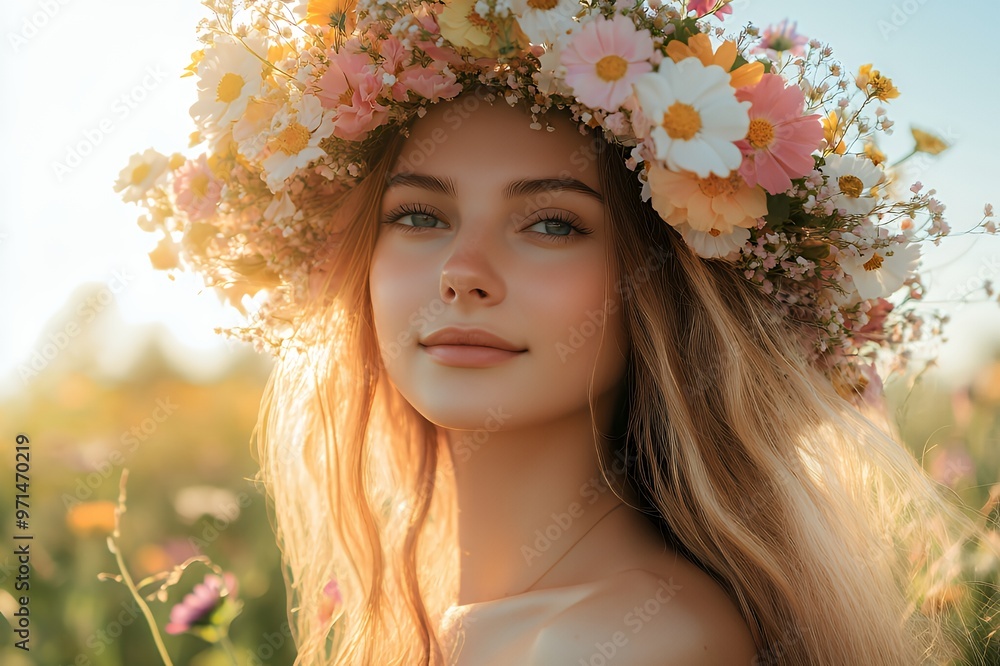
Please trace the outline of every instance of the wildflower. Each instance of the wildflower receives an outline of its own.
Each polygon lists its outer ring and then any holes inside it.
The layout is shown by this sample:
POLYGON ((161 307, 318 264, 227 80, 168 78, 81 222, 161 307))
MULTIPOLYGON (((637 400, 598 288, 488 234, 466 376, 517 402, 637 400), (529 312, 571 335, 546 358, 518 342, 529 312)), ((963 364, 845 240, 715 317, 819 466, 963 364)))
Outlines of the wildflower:
POLYGON ((336 579, 331 579, 324 587, 322 592, 323 596, 320 601, 320 607, 318 614, 320 622, 324 624, 330 620, 343 603, 342 594, 336 579))
POLYGON ((198 101, 190 107, 190 111, 205 138, 213 149, 220 138, 228 132, 230 124, 238 119, 245 111, 250 98, 260 93, 263 85, 263 67, 261 59, 268 52, 262 40, 250 38, 241 42, 231 37, 219 37, 211 48, 206 49, 197 67, 198 79, 198 101))
POLYGON ((298 103, 293 102, 283 107, 275 117, 268 146, 271 154, 262 162, 266 183, 273 193, 281 189, 287 179, 297 170, 325 155, 325 151, 318 144, 333 132, 333 119, 325 115, 320 101, 315 95, 302 95, 298 103))
POLYGON ((915 128, 911 128, 911 132, 916 143, 914 150, 916 152, 921 152, 933 155, 939 154, 950 147, 943 139, 931 133, 915 128))
POLYGON ((242 605, 236 598, 237 584, 236 577, 232 573, 226 572, 221 576, 207 573, 203 582, 195 585, 192 592, 186 595, 183 600, 172 608, 170 614, 170 621, 165 628, 166 633, 177 634, 188 632, 206 636, 213 635, 212 629, 226 629, 242 605))
POLYGON ((824 139, 828 147, 832 146, 831 152, 843 155, 846 151, 846 145, 843 140, 847 129, 844 125, 844 118, 838 114, 836 110, 832 110, 829 114, 821 119, 821 123, 824 131, 824 139))
POLYGON ((770 59, 774 61, 780 60, 784 51, 796 56, 804 56, 804 46, 808 43, 808 38, 796 32, 797 22, 789 24, 788 18, 778 24, 765 28, 761 41, 752 50, 758 53, 763 53, 770 59))
POLYGON ((717 229, 706 232, 694 229, 690 225, 683 223, 677 223, 674 227, 681 235, 685 242, 691 246, 698 255, 704 258, 717 258, 732 259, 734 254, 745 245, 749 238, 749 229, 734 226, 729 233, 723 233, 717 229))
POLYGON ((132 155, 126 167, 119 173, 119 177, 114 186, 114 191, 120 192, 124 201, 139 202, 146 198, 152 188, 166 172, 168 167, 168 158, 154 149, 150 148, 141 153, 132 155))
POLYGON ((877 98, 881 101, 887 101, 899 97, 899 92, 892 83, 891 79, 885 77, 877 70, 872 70, 872 64, 867 64, 859 67, 859 73, 855 80, 858 88, 864 91, 871 97, 877 98))
POLYGON ((649 131, 655 157, 665 162, 670 169, 692 171, 703 179, 712 174, 725 179, 742 163, 742 155, 734 142, 744 138, 749 128, 748 103, 736 100, 728 72, 716 65, 704 66, 697 58, 686 58, 677 63, 664 59, 656 72, 642 75, 633 85, 643 116, 654 123, 649 131))
POLYGON ((732 87, 737 89, 757 84, 761 79, 764 73, 764 64, 759 62, 746 63, 733 70, 737 55, 737 48, 735 42, 727 40, 722 43, 717 50, 713 49, 710 38, 706 34, 700 33, 689 38, 686 44, 678 40, 671 40, 667 46, 667 54, 675 63, 690 57, 698 58, 706 67, 713 64, 718 65, 730 73, 730 80, 732 87))
POLYGON ((441 35, 456 47, 463 47, 478 55, 488 55, 489 51, 485 48, 489 45, 491 38, 487 20, 477 12, 475 8, 476 0, 450 0, 438 17, 441 35))
POLYGON ((818 148, 824 132, 818 114, 803 116, 804 95, 797 86, 785 87, 783 78, 774 74, 766 74, 757 86, 737 91, 737 100, 751 102, 749 131, 745 139, 737 143, 745 157, 739 170, 749 186, 760 185, 773 195, 791 188, 791 180, 809 174, 814 168, 813 152, 818 148))
POLYGON ((442 72, 430 67, 413 66, 404 69, 399 73, 398 82, 401 90, 412 91, 421 96, 436 103, 442 99, 449 99, 455 97, 461 92, 462 88, 451 71, 442 72))
POLYGON ((539 44, 543 43, 554 44, 572 30, 579 25, 573 18, 580 10, 579 0, 513 0, 511 4, 512 11, 515 13, 517 22, 532 44, 539 44))
POLYGON ((115 513, 116 503, 109 501, 89 501, 71 505, 67 510, 66 521, 68 526, 72 532, 80 536, 91 534, 109 534, 115 530, 115 513))
POLYGON ((732 14, 732 8, 729 4, 730 0, 689 0, 687 9, 698 17, 702 17, 707 15, 714 10, 714 14, 720 21, 724 20, 723 15, 732 14))
POLYGON ((900 288, 916 267, 920 254, 920 247, 914 243, 896 243, 886 248, 868 249, 862 252, 853 247, 841 251, 838 255, 838 262, 846 274, 851 277, 856 290, 862 299, 867 300, 887 296, 900 288))
POLYGON ((588 22, 573 36, 561 53, 560 62, 566 69, 565 82, 572 88, 575 95, 583 104, 611 112, 617 111, 624 101, 632 93, 632 85, 640 76, 652 71, 653 40, 648 30, 637 30, 631 19, 617 13, 613 19, 598 18, 588 22))
POLYGON ((152 268, 160 270, 165 270, 177 267, 179 264, 179 250, 178 246, 169 235, 164 235, 160 240, 155 248, 148 255, 152 268))
POLYGON ((867 158, 851 155, 830 155, 826 158, 826 164, 820 168, 827 177, 832 193, 832 203, 838 208, 844 209, 848 215, 869 215, 879 202, 873 189, 883 181, 884 175, 880 168, 867 158))
POLYGON ((872 140, 865 143, 864 150, 864 155, 870 159, 875 165, 880 165, 886 161, 886 156, 877 146, 872 140))
POLYGON ((356 10, 357 0, 307 0, 305 22, 309 24, 324 27, 337 27, 347 34, 351 34, 356 26, 356 10))
POLYGON ((755 227, 758 219, 767 213, 766 195, 762 189, 749 186, 735 170, 723 178, 710 174, 703 179, 690 172, 675 172, 653 164, 647 176, 652 190, 652 204, 665 220, 685 221, 692 229, 716 236, 730 233, 734 227, 748 228, 755 227))
POLYGON ((221 197, 222 183, 212 172, 208 164, 206 155, 202 154, 197 160, 189 160, 174 173, 173 187, 175 195, 175 201, 177 208, 185 214, 190 221, 198 221, 211 217, 221 197))

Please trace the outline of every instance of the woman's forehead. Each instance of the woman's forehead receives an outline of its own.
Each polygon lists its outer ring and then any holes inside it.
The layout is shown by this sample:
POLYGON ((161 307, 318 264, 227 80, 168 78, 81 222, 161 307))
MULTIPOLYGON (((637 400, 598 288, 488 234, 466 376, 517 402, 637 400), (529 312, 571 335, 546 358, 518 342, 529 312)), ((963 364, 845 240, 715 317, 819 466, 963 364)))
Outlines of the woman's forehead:
POLYGON ((491 103, 471 96, 430 106, 427 114, 413 123, 393 167, 392 173, 417 173, 459 181, 470 177, 495 179, 505 185, 516 178, 558 178, 579 180, 595 191, 600 191, 597 160, 600 138, 590 134, 582 134, 567 112, 553 111, 539 117, 540 129, 533 129, 530 113, 519 107, 510 107, 502 99, 491 103), (551 132, 546 129, 546 124, 554 128, 551 132))

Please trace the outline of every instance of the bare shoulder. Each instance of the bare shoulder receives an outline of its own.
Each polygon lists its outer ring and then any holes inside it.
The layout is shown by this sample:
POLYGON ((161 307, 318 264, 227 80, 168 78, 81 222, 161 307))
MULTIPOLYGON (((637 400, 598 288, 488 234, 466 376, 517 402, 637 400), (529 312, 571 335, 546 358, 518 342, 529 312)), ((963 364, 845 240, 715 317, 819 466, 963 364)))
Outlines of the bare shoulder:
POLYGON ((596 584, 593 593, 565 610, 540 632, 533 647, 531 664, 562 663, 585 666, 612 662, 619 666, 703 666, 751 664, 755 653, 755 645, 749 628, 735 604, 712 578, 689 562, 658 573, 640 569, 633 569, 612 575, 596 584))

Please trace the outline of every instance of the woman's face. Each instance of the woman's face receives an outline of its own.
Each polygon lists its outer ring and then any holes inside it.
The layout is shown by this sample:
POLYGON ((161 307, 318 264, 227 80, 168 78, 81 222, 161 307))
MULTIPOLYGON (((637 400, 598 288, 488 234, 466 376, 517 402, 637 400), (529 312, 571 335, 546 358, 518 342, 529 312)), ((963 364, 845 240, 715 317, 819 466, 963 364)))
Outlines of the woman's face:
POLYGON ((470 94, 435 105, 415 123, 392 170, 381 205, 379 232, 370 273, 370 287, 377 337, 388 376, 403 396, 431 422, 451 430, 514 429, 587 411, 587 386, 592 380, 598 396, 616 388, 624 374, 628 348, 617 294, 610 290, 605 304, 605 284, 615 284, 615 275, 609 275, 605 251, 609 241, 593 137, 584 137, 567 116, 549 118, 556 131, 531 130, 527 113, 498 99, 493 105, 470 94), (483 329, 512 343, 520 353, 497 354, 488 350, 421 345, 429 335, 447 327, 483 329), (575 187, 540 180, 575 179, 575 187))

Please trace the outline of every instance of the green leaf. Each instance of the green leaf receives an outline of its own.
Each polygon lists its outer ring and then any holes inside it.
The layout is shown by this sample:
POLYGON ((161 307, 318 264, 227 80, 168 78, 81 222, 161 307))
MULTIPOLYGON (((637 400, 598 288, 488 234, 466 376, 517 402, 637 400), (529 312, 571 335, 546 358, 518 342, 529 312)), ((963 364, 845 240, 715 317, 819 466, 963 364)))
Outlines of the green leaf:
POLYGON ((769 225, 776 230, 780 229, 789 219, 791 211, 791 200, 789 196, 782 193, 773 195, 769 194, 767 196, 768 213, 764 216, 769 225))

